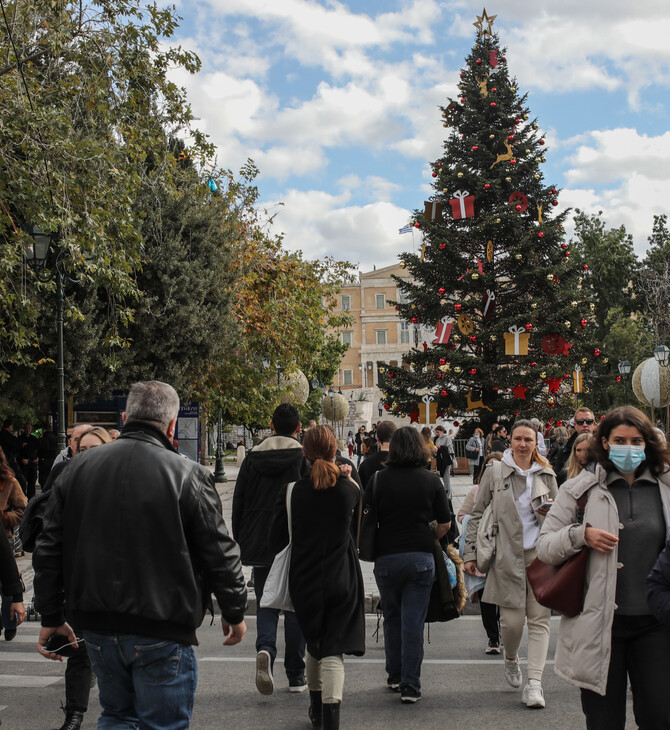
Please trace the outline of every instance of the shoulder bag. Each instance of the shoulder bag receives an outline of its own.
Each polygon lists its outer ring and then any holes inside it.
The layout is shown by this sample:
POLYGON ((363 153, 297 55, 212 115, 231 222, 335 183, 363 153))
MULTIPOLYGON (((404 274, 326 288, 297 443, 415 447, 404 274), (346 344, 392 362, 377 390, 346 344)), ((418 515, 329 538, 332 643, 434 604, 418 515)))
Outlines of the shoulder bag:
MULTIPOLYGON (((363 504, 361 500, 362 511, 359 530, 358 548, 358 552, 360 560, 374 563, 375 557, 376 540, 378 525, 378 518, 376 501, 375 496, 378 471, 371 477, 370 488, 370 503, 363 504)), ((360 499, 363 500, 363 494, 360 499)))
POLYGON ((289 576, 291 556, 292 540, 291 497, 295 481, 287 486, 286 501, 289 541, 287 546, 275 556, 267 577, 260 602, 262 608, 271 608, 288 611, 294 611, 294 609, 289 590, 289 576))
POLYGON ((495 494, 498 489, 498 483, 501 477, 501 469, 500 462, 494 461, 489 468, 495 471, 491 493, 491 500, 484 511, 478 525, 476 539, 476 557, 477 569, 482 573, 487 573, 492 565, 496 550, 498 527, 497 498, 495 494))
MULTIPOLYGON (((527 577, 537 601, 543 606, 571 618, 576 616, 583 610, 587 564, 589 551, 586 547, 559 566, 545 564, 537 558, 527 567, 527 577)), ((584 511, 588 497, 588 491, 579 498, 578 503, 577 520, 579 524, 583 523, 584 511)))

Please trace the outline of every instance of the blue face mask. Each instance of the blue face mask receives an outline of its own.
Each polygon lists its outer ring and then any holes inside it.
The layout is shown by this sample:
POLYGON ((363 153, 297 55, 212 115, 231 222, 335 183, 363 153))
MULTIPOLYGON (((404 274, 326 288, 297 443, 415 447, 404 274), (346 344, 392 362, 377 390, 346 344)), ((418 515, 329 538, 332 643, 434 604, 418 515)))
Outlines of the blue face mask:
POLYGON ((609 444, 609 459, 621 473, 626 474, 634 472, 637 468, 646 458, 644 446, 613 444, 609 444))

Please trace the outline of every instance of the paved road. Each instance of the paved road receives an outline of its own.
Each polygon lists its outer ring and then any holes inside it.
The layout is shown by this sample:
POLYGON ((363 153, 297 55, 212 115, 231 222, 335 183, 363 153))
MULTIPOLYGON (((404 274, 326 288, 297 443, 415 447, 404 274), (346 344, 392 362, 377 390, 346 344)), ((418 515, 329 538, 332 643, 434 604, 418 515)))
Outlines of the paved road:
MULTIPOLYGON (((485 635, 478 615, 466 615, 450 623, 432 625, 425 650, 423 699, 416 706, 401 706, 398 696, 385 688, 383 639, 375 640, 376 618, 370 614, 367 623, 368 647, 364 658, 346 658, 345 700, 342 709, 342 728, 403 728, 479 730, 484 727, 537 730, 538 726, 561 730, 584 729, 578 691, 555 677, 553 664, 558 618, 553 619, 549 660, 544 681, 547 709, 530 711, 520 703, 520 691, 510 690, 504 680, 501 658, 484 656, 485 635)), ((261 697, 253 685, 255 653, 255 616, 248 615, 249 633, 240 647, 222 647, 219 620, 212 627, 207 620, 199 632, 199 681, 192 727, 205 730, 224 728, 264 730, 311 727, 307 718, 308 696, 289 694, 279 659, 276 690, 272 697, 261 697)), ((20 627, 16 639, 9 644, 0 639, 0 718, 4 727, 14 730, 47 730, 59 727, 63 717, 59 707, 64 698, 63 665, 41 658, 35 650, 39 624, 30 620, 20 627)), ((227 467, 229 482, 219 486, 228 525, 236 469, 227 467)), ((92 689, 91 702, 83 727, 87 730, 95 728, 99 707, 96 688, 92 689)), ((453 483, 456 509, 469 486, 463 476, 453 483)), ((19 560, 28 588, 27 599, 32 595, 30 557, 19 560)), ((366 592, 376 593, 370 564, 364 564, 366 592)), ((629 701, 629 727, 634 727, 629 701)), ((526 649, 523 643, 519 654, 524 658, 526 649)))

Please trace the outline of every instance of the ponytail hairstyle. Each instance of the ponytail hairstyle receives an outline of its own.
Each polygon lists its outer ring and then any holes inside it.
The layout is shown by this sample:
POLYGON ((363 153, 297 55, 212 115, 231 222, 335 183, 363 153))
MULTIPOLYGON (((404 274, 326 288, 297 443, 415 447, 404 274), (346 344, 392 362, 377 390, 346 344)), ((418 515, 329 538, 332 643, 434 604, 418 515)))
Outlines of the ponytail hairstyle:
POLYGON ((309 478, 315 490, 323 490, 334 486, 340 476, 340 469, 334 462, 337 446, 335 437, 331 429, 327 426, 320 425, 309 428, 305 433, 303 441, 303 451, 306 458, 311 464, 311 470, 309 478))

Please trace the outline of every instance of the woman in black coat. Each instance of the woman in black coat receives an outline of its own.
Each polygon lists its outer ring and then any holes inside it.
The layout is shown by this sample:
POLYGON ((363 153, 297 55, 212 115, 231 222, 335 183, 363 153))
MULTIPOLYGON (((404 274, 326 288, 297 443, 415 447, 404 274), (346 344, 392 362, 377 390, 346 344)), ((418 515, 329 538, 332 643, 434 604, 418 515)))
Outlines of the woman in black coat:
MULTIPOLYGON (((23 585, 8 537, 3 530, 0 530, 0 585, 3 593, 7 596, 11 596, 10 615, 12 619, 16 616, 16 626, 20 625, 25 618, 25 608, 23 602, 23 585)), ((16 633, 15 628, 12 632, 16 633)))
POLYGON ((647 601, 653 615, 662 623, 670 629, 670 541, 668 541, 664 549, 660 554, 656 563, 646 580, 647 590, 647 601))
MULTIPOLYGON (((291 497, 292 546, 289 579, 289 590, 297 618, 307 643, 306 672, 310 695, 309 714, 313 727, 338 728, 344 680, 343 654, 363 655, 365 650, 365 626, 363 581, 352 532, 352 521, 357 520, 360 495, 359 487, 350 478, 342 476, 335 460, 337 444, 331 429, 326 426, 316 426, 307 430, 303 443, 304 454, 311 466, 310 476, 295 483, 291 497)), ((289 541, 284 491, 270 533, 270 543, 278 553, 289 541)))

